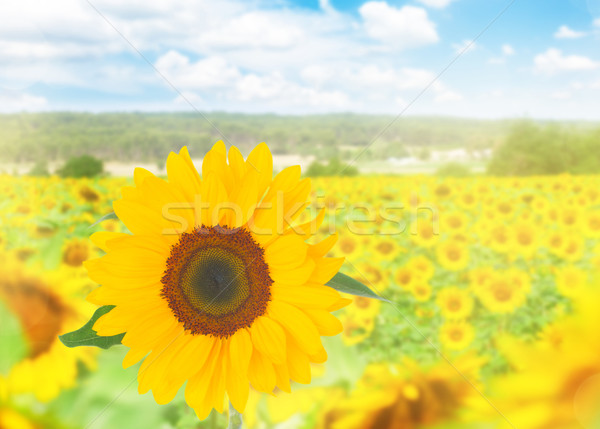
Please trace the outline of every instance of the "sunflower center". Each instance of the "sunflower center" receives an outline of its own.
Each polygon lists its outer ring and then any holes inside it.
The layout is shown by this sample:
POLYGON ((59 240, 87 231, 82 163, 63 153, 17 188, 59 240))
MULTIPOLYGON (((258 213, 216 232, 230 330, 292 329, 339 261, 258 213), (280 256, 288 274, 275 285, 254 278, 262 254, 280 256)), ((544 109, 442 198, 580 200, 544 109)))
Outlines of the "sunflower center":
POLYGON ((265 313, 271 297, 270 288, 273 282, 269 274, 269 270, 264 258, 264 251, 253 238, 249 231, 240 228, 234 229, 219 226, 211 227, 197 227, 193 232, 181 234, 179 242, 172 247, 165 272, 162 280, 163 286, 161 294, 179 321, 193 334, 207 335, 222 338, 229 337, 239 330, 251 326, 254 320, 265 313))
POLYGON ((249 297, 248 279, 245 272, 245 265, 240 258, 224 249, 215 247, 199 250, 192 256, 182 272, 180 285, 183 293, 195 309, 217 316, 229 313, 236 310, 249 297))

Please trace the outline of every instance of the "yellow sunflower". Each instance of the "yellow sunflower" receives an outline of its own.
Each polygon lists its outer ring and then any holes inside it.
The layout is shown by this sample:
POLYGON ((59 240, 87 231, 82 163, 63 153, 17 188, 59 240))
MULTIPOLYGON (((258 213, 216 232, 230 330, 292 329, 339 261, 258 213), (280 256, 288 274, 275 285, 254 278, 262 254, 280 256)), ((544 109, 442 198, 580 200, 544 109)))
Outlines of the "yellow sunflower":
POLYGON ((473 307, 473 300, 468 291, 460 289, 457 287, 446 287, 439 292, 437 296, 436 302, 440 309, 443 316, 448 319, 454 320, 467 318, 471 314, 473 307))
POLYGON ((58 335, 78 329, 93 313, 93 306, 81 299, 81 295, 89 285, 89 280, 77 276, 72 269, 64 266, 52 271, 42 271, 39 267, 27 268, 18 262, 17 258, 9 254, 3 256, 0 266, 0 301, 12 315, 21 328, 26 348, 23 358, 13 364, 6 375, 6 389, 11 393, 33 393, 38 400, 45 402, 52 400, 64 389, 73 387, 76 383, 79 361, 91 368, 95 366, 94 350, 85 348, 74 350, 67 350, 58 339, 58 335))
POLYGON ((573 265, 569 265, 567 266, 561 267, 555 270, 555 278, 557 289, 561 294, 567 297, 574 297, 581 293, 587 285, 588 275, 586 271, 573 265))
POLYGON ((320 335, 336 335, 342 331, 342 325, 331 313, 350 302, 325 285, 339 270, 344 258, 324 258, 335 243, 336 234, 312 246, 305 242, 317 231, 324 215, 322 211, 314 221, 294 226, 294 221, 307 205, 311 190, 310 179, 301 179, 299 166, 287 168, 272 178, 272 156, 266 144, 259 144, 245 160, 237 148, 231 147, 228 153, 223 142, 218 142, 206 155, 202 164, 202 176, 197 172, 185 147, 177 154, 172 152, 167 159, 168 182, 138 167, 134 173, 135 186, 122 188, 122 198, 112 203, 115 213, 132 234, 102 232, 92 235, 92 241, 108 254, 85 263, 91 278, 102 285, 87 298, 95 304, 117 306, 95 323, 94 328, 102 337, 127 332, 121 342, 130 349, 123 362, 126 368, 146 357, 138 372, 139 393, 152 390, 155 400, 162 404, 170 402, 186 380, 185 399, 200 419, 206 418, 213 408, 222 413, 225 393, 238 412, 244 412, 250 384, 257 390, 271 393, 276 388, 290 392, 290 379, 302 383, 311 382, 310 362, 322 363, 328 358, 320 339, 320 335))
POLYGON ((475 334, 474 328, 470 324, 463 320, 461 321, 447 321, 440 329, 440 341, 445 348, 452 350, 461 350, 466 348, 470 345, 474 338, 475 334))
POLYGON ((437 245, 436 252, 439 264, 444 268, 451 271, 457 271, 465 269, 468 265, 469 261, 469 252, 468 248, 465 244, 455 240, 450 240, 437 245))

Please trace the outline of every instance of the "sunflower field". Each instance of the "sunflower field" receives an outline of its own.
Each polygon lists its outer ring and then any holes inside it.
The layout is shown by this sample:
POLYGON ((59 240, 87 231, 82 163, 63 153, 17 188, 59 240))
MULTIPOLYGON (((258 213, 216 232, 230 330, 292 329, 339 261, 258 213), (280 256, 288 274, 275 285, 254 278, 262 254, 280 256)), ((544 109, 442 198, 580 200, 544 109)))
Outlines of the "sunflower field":
MULTIPOLYGON (((600 176, 544 176, 524 178, 403 176, 370 176, 314 178, 308 204, 298 218, 309 221, 324 207, 326 216, 311 242, 317 243, 337 233, 337 241, 326 256, 346 258, 340 271, 371 288, 381 299, 344 294, 348 301, 333 313, 341 323, 340 334, 315 313, 313 318, 323 338, 326 361, 311 358, 311 371, 304 382, 292 382, 288 393, 274 372, 272 394, 251 388, 243 414, 244 428, 360 429, 365 428, 488 428, 559 429, 600 427, 600 289, 600 176)), ((133 359, 123 344, 108 348, 65 347, 57 337, 84 326, 97 308, 88 297, 100 284, 89 277, 84 263, 106 253, 89 239, 95 231, 128 232, 121 220, 109 215, 124 186, 133 186, 133 178, 66 179, 0 175, 0 323, 0 429, 148 428, 175 429, 227 427, 227 407, 220 413, 214 410, 202 422, 186 403, 184 389, 174 390, 174 399, 159 406, 151 393, 138 394, 139 363, 122 364, 123 359, 133 359)))

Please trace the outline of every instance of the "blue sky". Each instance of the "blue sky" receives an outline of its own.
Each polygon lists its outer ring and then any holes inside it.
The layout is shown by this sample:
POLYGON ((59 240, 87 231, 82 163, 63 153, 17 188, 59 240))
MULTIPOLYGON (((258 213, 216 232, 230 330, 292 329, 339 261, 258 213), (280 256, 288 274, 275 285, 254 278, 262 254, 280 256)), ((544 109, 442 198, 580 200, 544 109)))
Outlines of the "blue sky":
POLYGON ((418 115, 440 115, 493 118, 520 117, 600 120, 600 0, 516 0, 467 50, 463 49, 496 18, 511 0, 437 0, 383 1, 298 0, 259 1, 225 0, 208 2, 181 0, 73 0, 1 2, 0 8, 0 112, 62 110, 77 111, 192 111, 271 112, 283 114, 307 114, 350 111, 355 112, 418 115))

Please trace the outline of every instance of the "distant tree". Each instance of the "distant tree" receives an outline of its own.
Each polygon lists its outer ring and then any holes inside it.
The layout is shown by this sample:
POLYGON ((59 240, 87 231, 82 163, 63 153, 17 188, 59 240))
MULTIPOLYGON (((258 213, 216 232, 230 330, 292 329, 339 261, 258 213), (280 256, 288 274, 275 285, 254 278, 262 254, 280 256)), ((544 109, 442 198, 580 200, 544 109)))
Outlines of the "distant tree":
POLYGON ((48 168, 48 163, 44 160, 39 160, 41 161, 37 161, 28 173, 29 176, 32 176, 45 177, 50 175, 48 168))
POLYGON ((442 177, 466 177, 472 174, 470 170, 467 166, 456 162, 449 162, 439 167, 436 172, 436 175, 442 177))
POLYGON ((488 165, 488 174, 503 176, 512 175, 518 176, 529 175, 541 175, 565 173, 582 174, 600 173, 600 131, 590 132, 585 133, 581 131, 568 131, 553 124, 542 127, 531 122, 527 121, 516 124, 503 143, 496 148, 488 165))
POLYGON ((62 177, 72 177, 76 178, 89 177, 94 177, 103 173, 103 162, 100 160, 90 155, 84 155, 77 157, 71 158, 56 172, 62 177))
POLYGON ((422 148, 417 154, 417 158, 421 160, 422 161, 426 161, 430 159, 431 157, 431 151, 427 148, 422 148))
POLYGON ((323 164, 317 161, 312 162, 306 171, 306 176, 311 177, 334 176, 356 176, 360 173, 357 167, 343 163, 337 158, 331 158, 327 164, 323 164))

